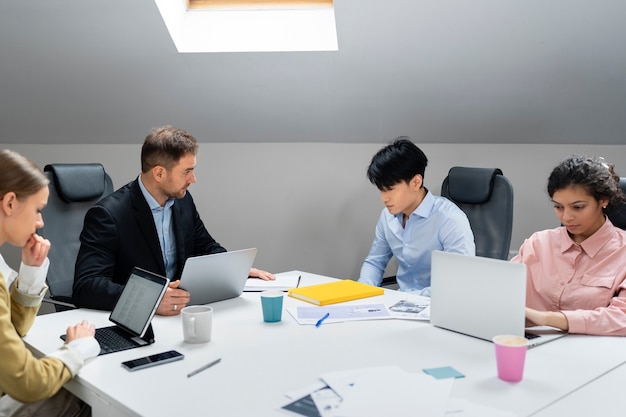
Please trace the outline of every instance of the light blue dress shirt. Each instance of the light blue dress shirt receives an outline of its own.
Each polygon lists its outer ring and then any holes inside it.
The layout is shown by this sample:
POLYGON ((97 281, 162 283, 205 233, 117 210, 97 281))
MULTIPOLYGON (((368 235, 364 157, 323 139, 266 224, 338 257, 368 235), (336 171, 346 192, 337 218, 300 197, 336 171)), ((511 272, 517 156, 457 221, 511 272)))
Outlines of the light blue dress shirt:
POLYGON ((176 245, 175 237, 173 229, 172 216, 172 207, 175 202, 175 198, 169 198, 166 202, 164 207, 161 207, 151 194, 146 189, 142 182, 141 177, 139 177, 139 186, 151 210, 157 232, 162 253, 167 277, 173 279, 177 270, 176 245))
POLYGON ((380 286, 385 268, 393 255, 398 262, 398 270, 396 276, 400 291, 413 292, 430 297, 431 259, 431 251, 438 250, 458 253, 475 256, 474 236, 466 215, 452 202, 444 197, 434 196, 429 190, 424 199, 408 219, 404 228, 402 226, 403 214, 391 215, 387 209, 383 209, 376 226, 375 237, 369 253, 362 266, 359 281, 372 285, 380 286))

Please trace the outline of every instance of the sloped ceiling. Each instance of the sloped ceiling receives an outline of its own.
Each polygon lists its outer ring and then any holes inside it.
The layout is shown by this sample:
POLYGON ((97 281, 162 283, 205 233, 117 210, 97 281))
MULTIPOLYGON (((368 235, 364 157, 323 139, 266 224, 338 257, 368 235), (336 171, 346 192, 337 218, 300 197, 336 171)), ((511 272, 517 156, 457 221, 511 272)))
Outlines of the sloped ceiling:
POLYGON ((24 2, 0 1, 0 143, 90 144, 95 143, 138 143, 150 127, 168 123, 187 129, 202 142, 326 142, 375 143, 403 134, 423 143, 575 143, 626 144, 626 56, 624 52, 626 4, 623 0, 464 1, 448 0, 335 0, 339 52, 178 54, 153 0, 31 0, 24 2))

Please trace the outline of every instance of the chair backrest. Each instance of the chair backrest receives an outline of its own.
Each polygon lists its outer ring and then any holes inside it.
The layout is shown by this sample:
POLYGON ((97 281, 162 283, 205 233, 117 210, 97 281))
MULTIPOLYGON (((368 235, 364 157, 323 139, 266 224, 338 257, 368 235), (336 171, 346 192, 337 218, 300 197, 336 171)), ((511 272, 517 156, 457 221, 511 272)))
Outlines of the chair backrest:
POLYGON ((509 256, 513 219, 513 185, 502 173, 500 169, 492 168, 452 167, 442 185, 441 194, 455 203, 467 216, 474 235, 477 256, 506 260, 509 256))
MULTIPOLYGON (((611 221, 613 225, 622 229, 626 229, 626 202, 617 205, 613 204, 609 204, 605 210, 605 213, 611 221)), ((626 177, 620 177, 620 186, 626 195, 626 177)))
POLYGON ((51 164, 44 167, 44 173, 50 181, 49 187, 50 193, 48 203, 42 212, 45 226, 40 230, 41 235, 51 241, 51 248, 49 253, 50 265, 47 278, 51 298, 71 302, 75 263, 80 244, 79 239, 87 210, 100 199, 113 191, 112 181, 102 165, 97 163, 86 163, 84 164, 51 164))

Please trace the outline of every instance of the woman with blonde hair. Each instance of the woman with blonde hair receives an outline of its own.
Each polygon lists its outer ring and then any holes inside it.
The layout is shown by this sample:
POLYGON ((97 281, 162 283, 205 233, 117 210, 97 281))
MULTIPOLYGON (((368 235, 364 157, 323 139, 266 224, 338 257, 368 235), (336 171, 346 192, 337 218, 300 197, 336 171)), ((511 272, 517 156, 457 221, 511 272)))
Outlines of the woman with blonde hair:
POLYGON ((94 337, 94 327, 85 321, 69 327, 66 332, 67 340, 57 351, 41 359, 34 358, 21 339, 32 326, 47 288, 45 280, 49 264, 47 256, 51 243, 37 234, 36 230, 44 225, 41 211, 47 203, 49 192, 47 179, 35 165, 20 154, 7 150, 0 150, 0 246, 6 243, 22 248, 19 273, 12 270, 0 256, 0 416, 9 415, 19 412, 19 416, 28 415, 75 415, 86 409, 91 411, 61 387, 79 371, 86 359, 97 356, 100 349, 94 337), (72 410, 73 403, 77 409, 72 410))

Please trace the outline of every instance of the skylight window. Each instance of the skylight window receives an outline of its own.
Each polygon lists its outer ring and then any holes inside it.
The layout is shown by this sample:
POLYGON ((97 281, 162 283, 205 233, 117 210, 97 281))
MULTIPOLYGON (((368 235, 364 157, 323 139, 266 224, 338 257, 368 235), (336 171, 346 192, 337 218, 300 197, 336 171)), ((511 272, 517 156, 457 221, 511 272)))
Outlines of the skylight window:
POLYGON ((220 52, 261 52, 284 51, 334 51, 338 50, 334 11, 332 0, 181 0, 154 0, 159 10, 179 53, 220 52))

